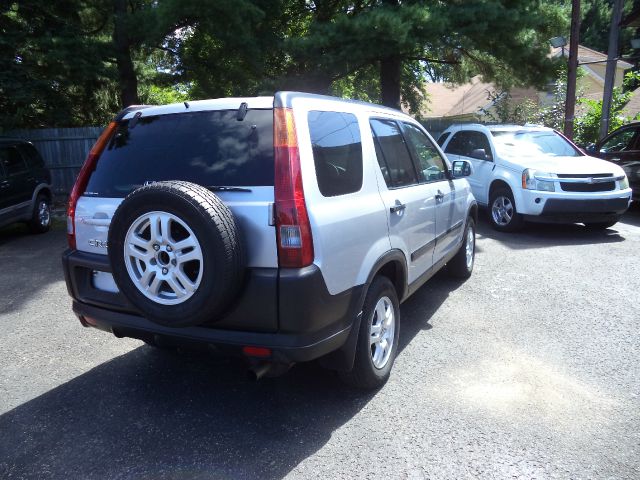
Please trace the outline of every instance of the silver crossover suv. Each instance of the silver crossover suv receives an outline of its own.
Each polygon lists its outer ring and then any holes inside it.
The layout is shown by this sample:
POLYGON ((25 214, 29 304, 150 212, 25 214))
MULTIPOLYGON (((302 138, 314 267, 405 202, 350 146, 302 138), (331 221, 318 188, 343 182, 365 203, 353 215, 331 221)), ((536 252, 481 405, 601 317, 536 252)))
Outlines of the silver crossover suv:
POLYGON ((256 377, 284 372, 292 363, 318 359, 352 385, 371 389, 386 382, 398 350, 400 304, 444 265, 453 276, 468 278, 474 263, 477 207, 466 178, 473 169, 468 161, 450 163, 421 125, 401 112, 370 104, 294 92, 280 92, 272 97, 214 99, 161 106, 131 107, 120 113, 108 126, 88 156, 71 195, 68 211, 69 248, 64 254, 64 268, 74 310, 82 324, 163 347, 200 342, 246 356, 256 377))

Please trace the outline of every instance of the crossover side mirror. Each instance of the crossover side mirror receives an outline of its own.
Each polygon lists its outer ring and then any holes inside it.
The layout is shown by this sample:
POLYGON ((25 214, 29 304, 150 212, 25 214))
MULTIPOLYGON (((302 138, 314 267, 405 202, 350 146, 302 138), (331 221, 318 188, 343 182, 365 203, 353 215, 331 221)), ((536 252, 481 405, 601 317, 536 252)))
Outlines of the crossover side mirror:
POLYGON ((471 163, 465 160, 455 160, 452 165, 452 172, 454 178, 460 178, 469 176, 473 174, 473 167, 471 163))
POLYGON ((473 150, 470 155, 471 158, 482 160, 488 160, 488 156, 484 148, 479 148, 473 150))

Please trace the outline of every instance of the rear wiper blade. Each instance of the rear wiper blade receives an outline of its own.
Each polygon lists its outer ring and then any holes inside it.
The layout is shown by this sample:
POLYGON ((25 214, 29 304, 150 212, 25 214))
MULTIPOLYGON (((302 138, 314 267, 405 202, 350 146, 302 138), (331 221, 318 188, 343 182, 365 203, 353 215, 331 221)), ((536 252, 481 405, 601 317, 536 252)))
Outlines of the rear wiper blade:
POLYGON ((244 192, 248 192, 248 193, 252 192, 252 190, 248 188, 241 187, 225 186, 206 186, 206 188, 214 192, 219 191, 229 191, 244 192))

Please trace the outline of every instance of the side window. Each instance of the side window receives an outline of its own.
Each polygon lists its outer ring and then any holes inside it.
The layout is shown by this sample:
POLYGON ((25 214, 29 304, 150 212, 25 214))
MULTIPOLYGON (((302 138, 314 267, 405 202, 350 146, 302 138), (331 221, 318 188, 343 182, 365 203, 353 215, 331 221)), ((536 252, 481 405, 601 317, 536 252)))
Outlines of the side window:
POLYGON ((425 181, 429 182, 442 180, 446 179, 446 168, 443 160, 435 147, 427 136, 418 128, 413 125, 407 123, 403 123, 404 130, 408 141, 410 145, 413 149, 419 164, 419 168, 425 181))
POLYGON ((442 134, 441 134, 437 141, 438 145, 441 147, 443 146, 449 136, 450 136, 451 132, 446 132, 442 134))
POLYGON ((600 146, 600 152, 603 153, 613 152, 626 151, 634 149, 634 138, 636 133, 634 129, 626 129, 616 134, 610 138, 600 146))
POLYGON ((352 114, 335 112, 309 111, 308 122, 319 189, 323 196, 328 197, 342 195, 358 191, 362 188, 363 172, 363 159, 359 125, 356 117, 352 114))
POLYGON ((485 134, 481 132, 473 131, 460 131, 455 133, 451 140, 447 146, 445 153, 449 153, 463 156, 472 157, 472 151, 479 149, 484 149, 488 161, 493 159, 489 142, 485 134))
POLYGON ((23 156, 26 160, 29 167, 34 168, 40 168, 44 167, 44 162, 38 151, 30 144, 23 144, 18 147, 23 156))
POLYGON ((0 161, 4 168, 5 172, 7 176, 11 176, 26 172, 27 171, 27 167, 22 157, 18 151, 15 147, 8 147, 0 150, 0 161))
POLYGON ((374 141, 379 164, 388 187, 400 187, 415 184, 418 182, 416 171, 398 124, 393 120, 371 119, 370 123, 374 136, 374 141))

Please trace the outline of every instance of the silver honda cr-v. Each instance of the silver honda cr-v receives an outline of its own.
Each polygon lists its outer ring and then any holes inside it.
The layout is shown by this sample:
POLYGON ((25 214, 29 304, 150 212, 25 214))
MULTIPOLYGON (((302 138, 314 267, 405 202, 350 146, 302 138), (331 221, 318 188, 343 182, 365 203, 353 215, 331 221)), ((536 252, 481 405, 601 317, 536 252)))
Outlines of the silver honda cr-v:
POLYGON ((88 156, 71 194, 68 211, 69 249, 64 253, 63 263, 74 310, 82 324, 163 347, 198 342, 235 351, 249 358, 254 376, 282 373, 295 362, 320 359, 322 364, 337 371, 348 383, 368 389, 386 382, 398 350, 401 303, 444 265, 452 275, 466 279, 474 269, 476 204, 466 179, 472 168, 465 160, 450 164, 421 125, 401 112, 375 105, 301 93, 281 92, 272 97, 230 98, 158 106, 130 107, 119 114, 107 127, 88 156))

